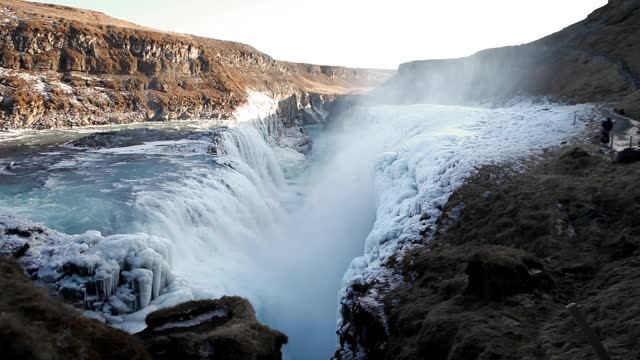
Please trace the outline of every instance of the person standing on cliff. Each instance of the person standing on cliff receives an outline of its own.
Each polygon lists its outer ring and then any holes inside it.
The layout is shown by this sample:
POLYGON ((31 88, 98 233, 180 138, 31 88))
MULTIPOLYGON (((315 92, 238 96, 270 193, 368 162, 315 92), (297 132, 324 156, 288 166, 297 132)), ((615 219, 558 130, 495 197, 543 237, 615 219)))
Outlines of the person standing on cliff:
POLYGON ((602 130, 601 143, 606 144, 610 143, 610 133, 613 127, 614 123, 611 119, 612 118, 606 118, 606 120, 602 121, 602 130))

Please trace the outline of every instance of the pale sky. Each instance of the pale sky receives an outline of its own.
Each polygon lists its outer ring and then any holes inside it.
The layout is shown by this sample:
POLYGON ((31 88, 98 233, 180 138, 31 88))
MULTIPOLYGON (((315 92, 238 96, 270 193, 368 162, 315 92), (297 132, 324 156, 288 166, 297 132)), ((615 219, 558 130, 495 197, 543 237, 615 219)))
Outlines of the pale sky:
POLYGON ((466 56, 486 48, 526 43, 547 35, 585 18, 590 12, 606 4, 606 0, 288 0, 50 0, 45 2, 97 10, 112 16, 157 29, 241 42, 251 45, 279 60, 357 67, 396 68, 400 63, 415 60, 466 56))

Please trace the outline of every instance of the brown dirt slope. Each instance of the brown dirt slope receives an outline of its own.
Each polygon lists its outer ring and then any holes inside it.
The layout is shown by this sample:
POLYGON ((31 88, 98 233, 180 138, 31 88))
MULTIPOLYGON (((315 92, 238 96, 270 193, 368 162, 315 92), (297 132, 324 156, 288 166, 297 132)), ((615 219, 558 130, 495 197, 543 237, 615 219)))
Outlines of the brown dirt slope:
POLYGON ((153 30, 86 10, 14 0, 0 0, 0 128, 39 128, 168 119, 229 117, 235 108, 244 103, 250 90, 260 91, 285 99, 295 94, 312 93, 336 95, 362 91, 385 80, 393 72, 382 70, 359 69, 280 62, 244 44, 153 30))
MULTIPOLYGON (((410 103, 417 102, 464 103, 482 101, 502 101, 517 96, 542 96, 568 102, 618 102, 628 95, 640 89, 640 0, 609 0, 608 4, 590 14, 587 19, 530 44, 485 50, 466 58, 445 60, 432 60, 411 62, 401 65, 396 76, 378 91, 379 99, 410 103)), ((636 98, 628 99, 626 106, 628 115, 640 116, 639 107, 636 98)))
POLYGON ((150 359, 141 342, 125 333, 107 326, 96 320, 87 318, 74 309, 51 297, 42 289, 38 288, 23 273, 22 267, 14 260, 0 257, 0 318, 0 346, 2 359, 29 359, 48 360, 61 359, 118 359, 127 360, 150 359))
POLYGON ((411 283, 385 296, 389 335, 383 351, 377 350, 380 343, 371 343, 370 359, 597 359, 595 355, 564 306, 574 301, 578 304, 614 359, 638 359, 640 355, 640 214, 640 163, 618 165, 589 146, 565 149, 550 154, 543 160, 522 173, 515 174, 500 168, 484 168, 451 197, 439 222, 437 235, 429 245, 414 251, 405 258, 403 272, 411 283))

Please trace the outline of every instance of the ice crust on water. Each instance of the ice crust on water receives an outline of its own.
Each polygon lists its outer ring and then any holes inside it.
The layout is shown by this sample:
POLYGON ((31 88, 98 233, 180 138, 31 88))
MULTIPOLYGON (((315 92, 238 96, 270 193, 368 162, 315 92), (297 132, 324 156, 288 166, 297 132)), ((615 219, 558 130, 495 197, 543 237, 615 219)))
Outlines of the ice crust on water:
POLYGON ((181 321, 169 322, 153 329, 155 331, 161 331, 169 329, 193 327, 201 324, 211 320, 217 318, 225 317, 229 315, 228 311, 221 309, 218 310, 210 311, 196 316, 187 320, 181 321))

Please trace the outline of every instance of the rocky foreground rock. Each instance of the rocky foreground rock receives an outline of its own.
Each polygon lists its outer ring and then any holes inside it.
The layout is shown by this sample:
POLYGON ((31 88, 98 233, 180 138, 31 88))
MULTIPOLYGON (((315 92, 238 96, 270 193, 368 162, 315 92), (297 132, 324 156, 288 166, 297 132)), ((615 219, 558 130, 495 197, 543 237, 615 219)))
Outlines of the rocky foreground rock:
POLYGON ((37 287, 31 280, 24 275, 21 265, 11 258, 0 257, 0 340, 0 347, 3 359, 35 359, 39 360, 52 359, 102 359, 145 360, 151 358, 140 341, 123 332, 86 317, 76 310, 64 304, 59 300, 49 296, 45 290, 37 287))
POLYGON ((247 300, 237 297, 224 297, 217 300, 192 301, 152 313, 146 319, 147 329, 137 335, 143 340, 147 349, 155 359, 206 359, 210 358, 221 359, 254 360, 277 360, 282 358, 281 347, 288 342, 287 335, 262 325, 257 321, 254 309, 247 300))
POLYGON ((392 72, 381 70, 354 69, 277 61, 247 45, 187 35, 162 32, 109 17, 93 11, 15 0, 0 0, 0 129, 64 127, 154 120, 230 118, 238 107, 246 103, 250 91, 263 92, 282 102, 281 108, 284 113, 311 107, 339 95, 363 91, 385 80, 392 72))
POLYGON ((61 360, 66 359, 109 359, 136 360, 159 359, 208 359, 277 360, 282 358, 281 347, 288 341, 286 336, 261 324, 256 320, 254 311, 249 301, 236 297, 225 297, 221 299, 189 302, 153 313, 147 317, 148 329, 137 335, 130 335, 83 315, 75 309, 52 297, 26 277, 21 265, 12 258, 0 257, 0 286, 3 290, 0 294, 0 347, 3 359, 61 360))

